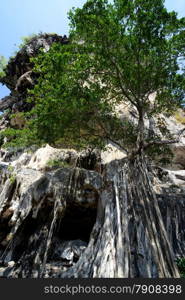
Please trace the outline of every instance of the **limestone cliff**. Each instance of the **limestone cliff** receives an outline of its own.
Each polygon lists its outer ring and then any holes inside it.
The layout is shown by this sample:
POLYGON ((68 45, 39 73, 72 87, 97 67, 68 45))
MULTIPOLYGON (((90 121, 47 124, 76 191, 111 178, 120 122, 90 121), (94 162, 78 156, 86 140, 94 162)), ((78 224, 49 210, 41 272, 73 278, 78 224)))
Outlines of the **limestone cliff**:
MULTIPOLYGON (((1 159, 0 198, 0 277, 70 277, 71 270, 78 267, 83 257, 90 251, 92 260, 95 254, 92 247, 94 238, 98 234, 104 218, 102 214, 106 213, 103 208, 108 201, 113 205, 110 217, 114 215, 116 197, 123 197, 122 192, 124 181, 117 177, 122 168, 124 154, 115 148, 106 153, 106 158, 109 162, 104 161, 105 153, 100 154, 84 152, 78 153, 73 150, 63 150, 55 149, 47 145, 47 146, 37 150, 33 153, 25 152, 16 159, 9 157, 6 152, 1 159), (112 158, 114 150, 118 155, 119 159, 112 158), (55 164, 51 165, 54 160, 55 164)), ((174 259, 184 256, 185 248, 184 229, 185 219, 185 171, 170 171, 160 168, 156 168, 152 178, 163 219, 174 255, 174 259)), ((126 211, 129 216, 125 217, 129 222, 129 236, 124 237, 130 239, 128 253, 132 262, 127 271, 129 277, 158 277, 159 275, 155 265, 143 226, 132 214, 132 208, 128 207, 126 211), (135 237, 134 226, 139 226, 139 234, 135 237)), ((107 265, 108 257, 99 257, 99 264, 105 267, 93 270, 92 277, 121 277, 113 267, 107 265)), ((112 221, 108 219, 105 225, 108 236, 111 232, 114 243, 118 243, 118 237, 117 228, 111 228, 112 221)), ((72 277, 87 277, 82 266, 73 273, 72 277)), ((114 245, 106 244, 107 250, 110 256, 117 255, 114 249, 114 245)), ((138 205, 137 210, 142 210, 142 206, 138 205)), ((124 249, 128 246, 125 239, 124 249)), ((122 277, 128 277, 124 273, 122 277)))
MULTIPOLYGON (((77 277, 179 277, 175 259, 185 257, 185 202, 184 127, 173 117, 169 119, 163 116, 168 128, 173 136, 177 136, 181 133, 181 141, 173 146, 174 156, 172 164, 166 168, 150 161, 146 164, 140 160, 132 162, 128 162, 126 154, 111 142, 106 151, 86 150, 79 152, 73 149, 55 149, 48 145, 38 149, 34 147, 27 149, 3 149, 3 143, 0 152, 0 277, 24 278, 29 277, 77 277)), ((27 88, 31 88, 35 84, 37 77, 32 71, 32 67, 29 58, 37 54, 39 49, 44 48, 46 52, 53 42, 68 43, 67 38, 54 35, 42 35, 38 38, 34 38, 10 61, 6 71, 6 75, 2 80, 11 90, 11 94, 0 101, 0 110, 5 112, 0 123, 0 128, 21 126, 21 120, 11 122, 9 117, 11 112, 19 112, 31 109, 25 100, 27 95, 27 88)), ((137 118, 132 111, 128 112, 125 108, 119 107, 120 114, 132 118, 137 118)))

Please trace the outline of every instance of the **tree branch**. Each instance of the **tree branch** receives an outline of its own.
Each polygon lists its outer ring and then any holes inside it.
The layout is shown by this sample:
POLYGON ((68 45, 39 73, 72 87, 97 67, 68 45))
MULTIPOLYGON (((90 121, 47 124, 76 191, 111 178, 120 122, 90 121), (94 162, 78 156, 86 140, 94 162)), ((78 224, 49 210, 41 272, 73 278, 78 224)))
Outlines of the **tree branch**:
POLYGON ((120 87, 123 94, 137 109, 137 103, 131 99, 131 98, 125 90, 122 84, 122 80, 119 68, 115 62, 110 56, 109 58, 111 62, 114 66, 116 70, 117 78, 118 78, 120 87))
POLYGON ((177 143, 179 142, 179 138, 175 140, 157 140, 151 141, 147 143, 144 143, 144 144, 143 148, 146 149, 151 146, 156 145, 165 145, 177 143))
POLYGON ((128 154, 128 150, 124 147, 117 141, 112 138, 111 137, 109 133, 108 133, 106 129, 101 122, 97 123, 99 124, 101 128, 104 132, 105 134, 104 138, 106 138, 115 144, 124 151, 128 154))

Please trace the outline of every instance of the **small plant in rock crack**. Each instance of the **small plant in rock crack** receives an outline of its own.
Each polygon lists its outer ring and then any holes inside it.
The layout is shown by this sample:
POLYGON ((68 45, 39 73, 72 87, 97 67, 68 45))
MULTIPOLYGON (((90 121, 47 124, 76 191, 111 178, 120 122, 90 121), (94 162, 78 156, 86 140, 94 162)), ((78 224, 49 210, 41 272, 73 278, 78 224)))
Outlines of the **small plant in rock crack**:
POLYGON ((16 176, 14 172, 14 167, 11 165, 8 166, 8 171, 10 176, 9 179, 11 184, 13 184, 16 180, 16 176))
POLYGON ((16 175, 14 174, 13 173, 9 179, 11 184, 14 184, 16 180, 16 175))
POLYGON ((67 161, 62 161, 58 159, 50 159, 51 160, 48 160, 46 165, 48 166, 46 167, 51 169, 54 168, 62 168, 69 167, 69 163, 65 162, 67 161))
POLYGON ((8 166, 8 170, 11 174, 14 170, 14 167, 11 165, 8 166))
POLYGON ((184 278, 185 278, 185 258, 181 258, 177 259, 177 265, 180 272, 181 277, 184 278))

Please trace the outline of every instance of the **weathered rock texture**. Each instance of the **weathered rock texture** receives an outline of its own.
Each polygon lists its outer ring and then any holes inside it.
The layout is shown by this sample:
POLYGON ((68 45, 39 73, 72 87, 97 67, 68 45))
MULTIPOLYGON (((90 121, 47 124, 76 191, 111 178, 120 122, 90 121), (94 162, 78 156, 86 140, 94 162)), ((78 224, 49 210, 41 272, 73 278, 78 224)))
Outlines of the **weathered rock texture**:
POLYGON ((8 109, 9 113, 4 115, 3 119, 0 122, 0 129, 5 129, 8 125, 14 127, 14 124, 10 124, 10 119, 9 117, 11 113, 14 113, 31 110, 32 105, 26 102, 27 94, 27 89, 31 89, 37 81, 37 75, 32 71, 33 67, 33 64, 30 59, 33 57, 37 56, 40 50, 48 51, 51 45, 55 42, 65 44, 69 42, 66 36, 59 36, 55 34, 41 34, 38 36, 34 37, 23 47, 19 50, 15 56, 10 59, 5 71, 5 76, 0 79, 1 83, 6 85, 11 91, 10 95, 3 98, 0 102, 0 111, 4 112, 4 111, 8 109))
MULTIPOLYGON (((33 155, 36 164, 32 164, 35 169, 28 166, 33 162, 30 154, 24 154, 17 160, 8 165, 7 163, 1 163, 1 183, 0 206, 0 241, 1 239, 0 254, 2 264, 7 264, 11 261, 15 261, 15 271, 12 276, 19 276, 23 277, 36 276, 47 273, 48 268, 51 269, 58 266, 59 270, 71 266, 79 257, 87 245, 90 233, 95 222, 98 202, 102 185, 102 176, 95 171, 81 168, 75 167, 77 155, 74 151, 61 151, 60 157, 69 166, 62 168, 50 167, 51 171, 45 172, 39 170, 39 157, 41 150, 37 150, 37 154, 33 155)), ((47 149, 49 153, 48 157, 44 157, 50 159, 51 147, 46 147, 43 152, 47 149)), ((57 149, 53 149, 53 155, 58 153, 57 149)))
POLYGON ((134 166, 128 166, 125 158, 111 160, 113 148, 109 153, 110 157, 108 164, 103 161, 104 154, 83 152, 79 153, 73 150, 59 150, 47 146, 32 153, 24 153, 15 160, 11 161, 1 162, 0 207, 0 277, 7 277, 164 277, 179 277, 175 264, 175 258, 184 256, 185 250, 185 198, 184 194, 185 182, 182 173, 156 168, 155 173, 149 172, 149 178, 146 172, 141 176, 143 169, 140 165, 134 166), (51 158, 57 160, 60 167, 51 167, 51 158), (154 195, 145 187, 151 183, 155 189, 154 195), (134 178, 132 184, 128 183, 129 178, 134 178), (147 195, 141 194, 142 190, 147 191, 147 195), (170 261, 170 265, 166 265, 166 261, 170 261), (160 211, 155 210, 159 205, 160 211), (131 176, 129 172, 135 172, 131 176), (180 180, 177 185, 176 180, 180 180))

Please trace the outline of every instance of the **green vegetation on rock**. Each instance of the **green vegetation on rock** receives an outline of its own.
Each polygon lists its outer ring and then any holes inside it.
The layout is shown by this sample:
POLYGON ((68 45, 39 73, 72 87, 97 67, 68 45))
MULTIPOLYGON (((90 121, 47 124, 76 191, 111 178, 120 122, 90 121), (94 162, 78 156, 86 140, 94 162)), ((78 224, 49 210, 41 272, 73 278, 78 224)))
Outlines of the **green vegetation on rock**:
POLYGON ((63 161, 62 161, 59 159, 49 159, 51 160, 47 161, 47 167, 52 169, 53 168, 62 168, 69 167, 69 164, 67 162, 63 161))
POLYGON ((185 278, 185 258, 182 258, 177 260, 177 265, 179 269, 181 276, 181 277, 185 278))
POLYGON ((2 56, 0 56, 0 78, 4 76, 5 75, 4 70, 6 66, 7 62, 6 58, 2 56))

